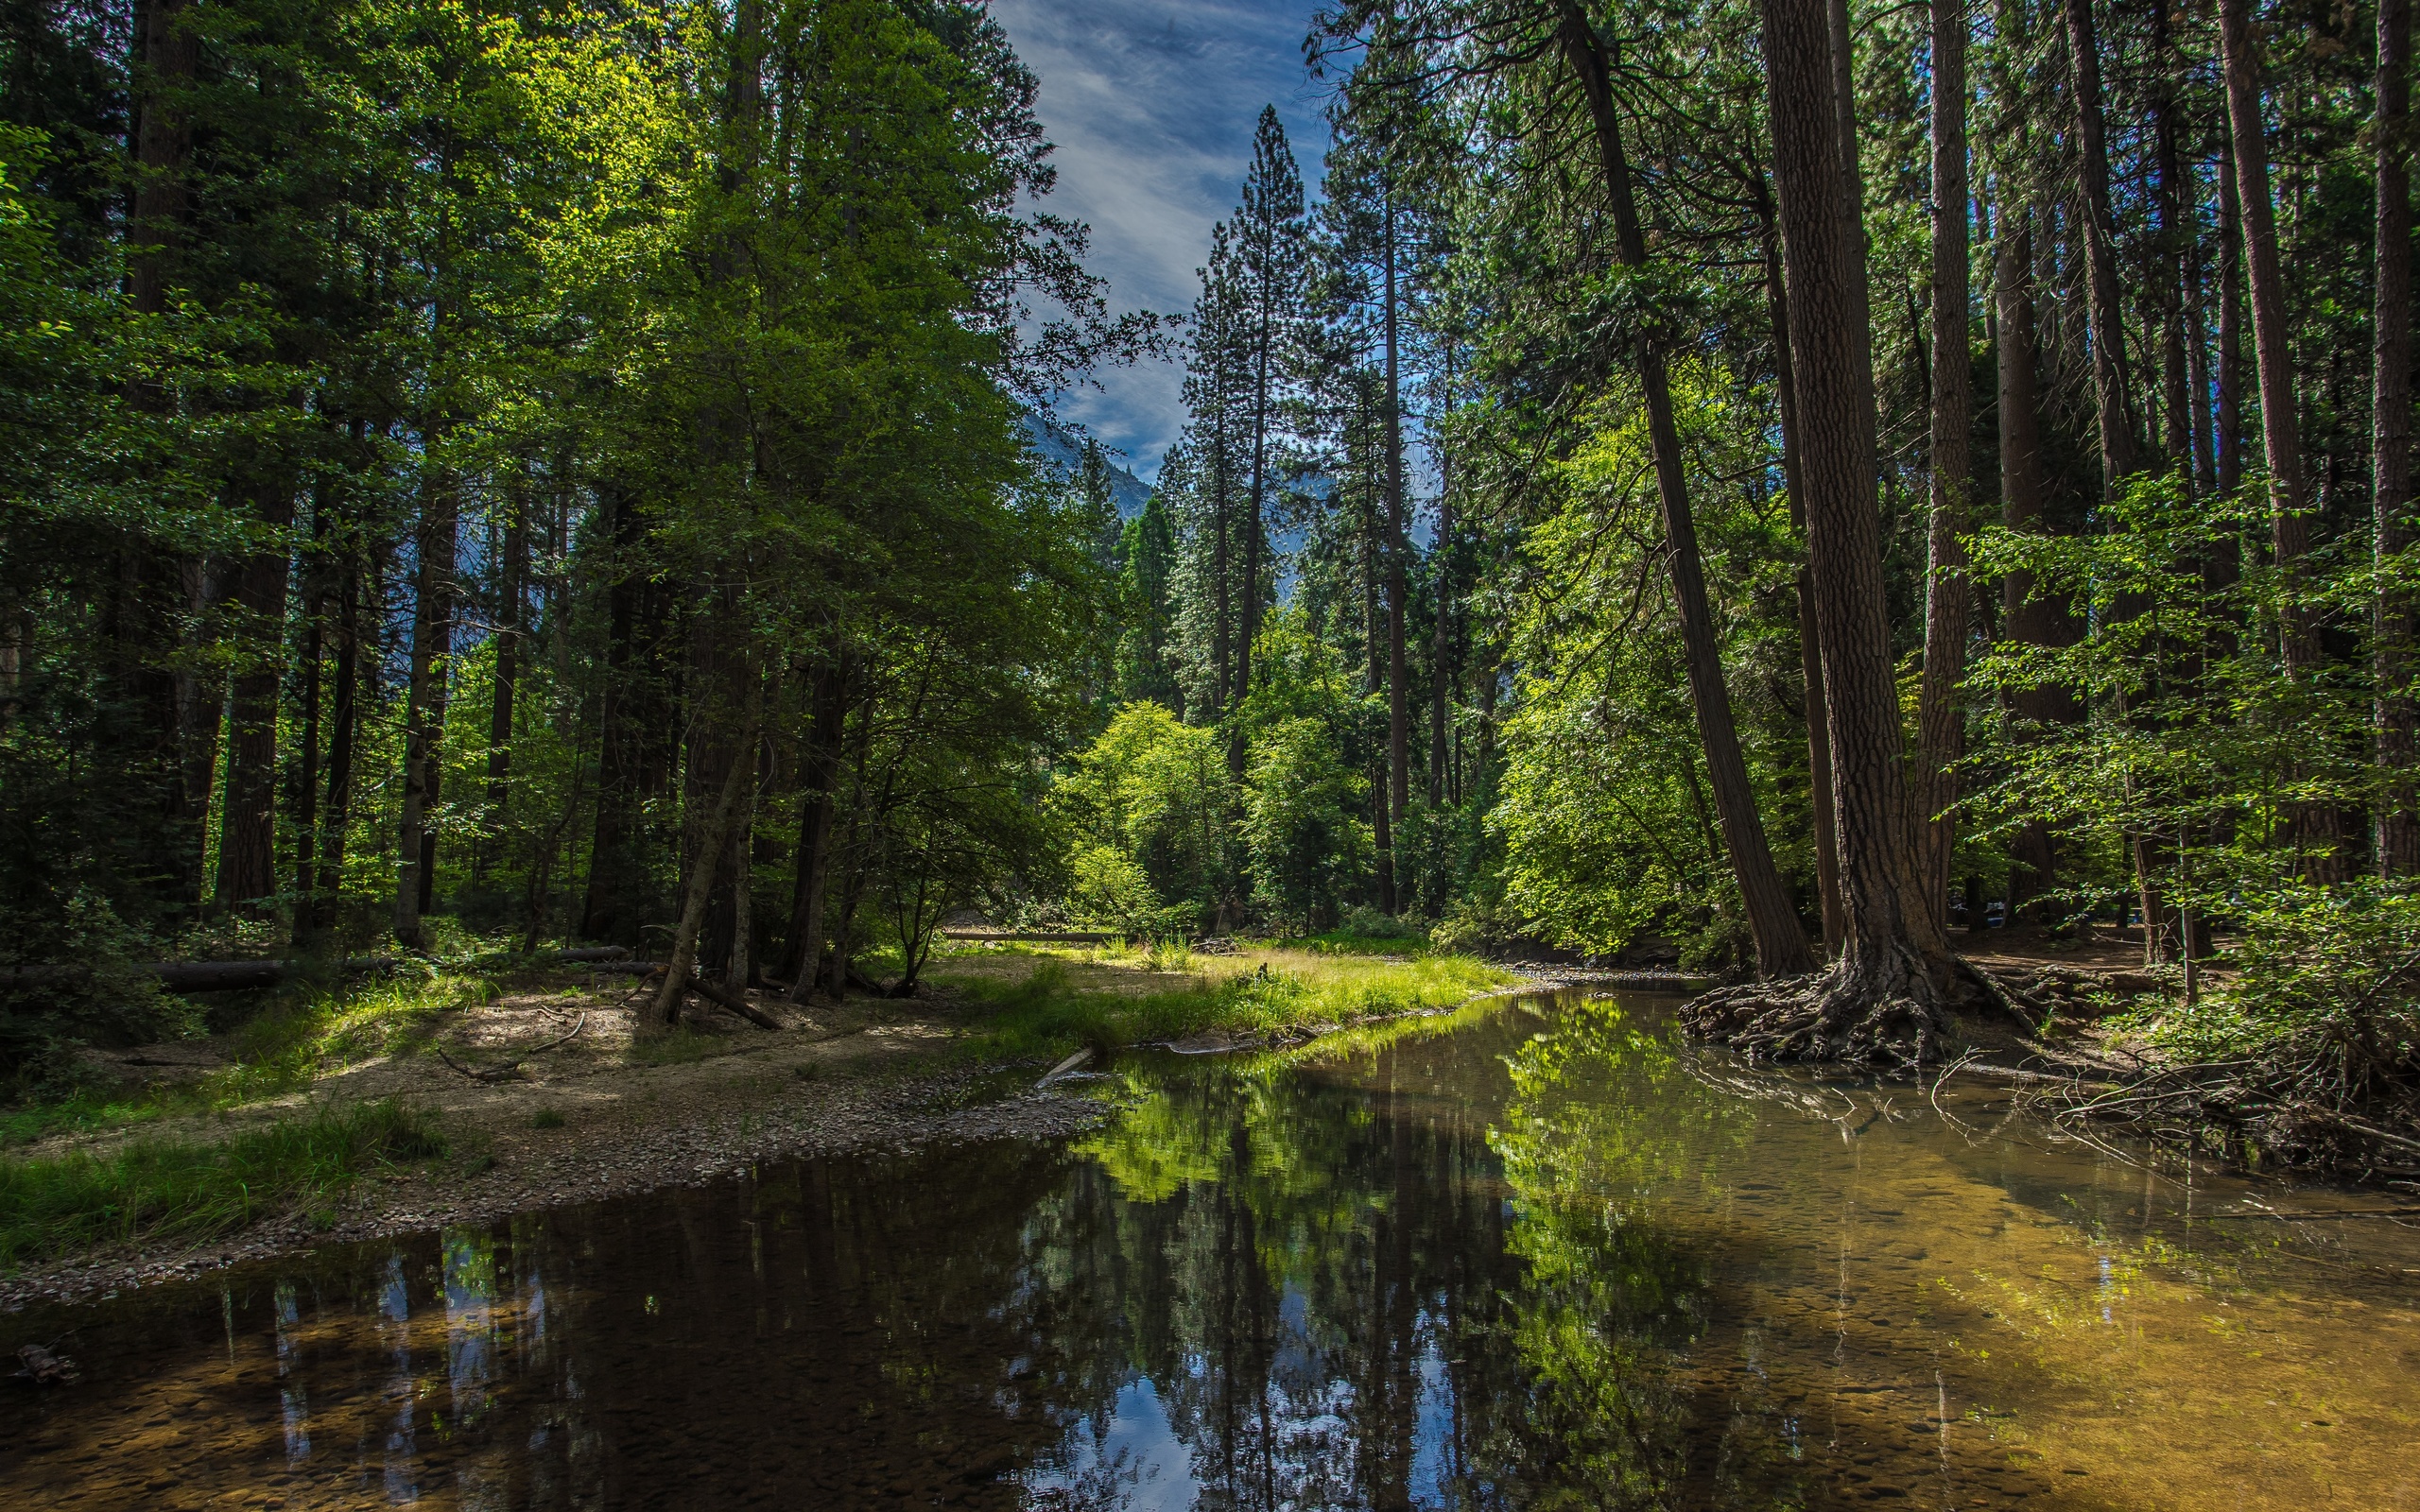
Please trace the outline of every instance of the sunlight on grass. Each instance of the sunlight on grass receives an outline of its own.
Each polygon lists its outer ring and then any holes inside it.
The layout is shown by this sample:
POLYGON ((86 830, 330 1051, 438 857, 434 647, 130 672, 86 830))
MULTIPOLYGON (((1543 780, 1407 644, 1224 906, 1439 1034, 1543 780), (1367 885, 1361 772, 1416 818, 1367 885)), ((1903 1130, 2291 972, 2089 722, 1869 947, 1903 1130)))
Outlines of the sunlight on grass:
POLYGON ((0 1268, 10 1269, 99 1244, 164 1239, 198 1240, 233 1230, 269 1211, 330 1200, 371 1171, 443 1153, 446 1143, 428 1115, 390 1100, 338 1108, 322 1108, 308 1117, 280 1121, 213 1143, 138 1137, 112 1151, 0 1159, 0 1268))
POLYGON ((282 996, 233 1034, 231 1064, 188 1085, 142 1091, 81 1090, 63 1099, 30 1104, 0 1113, 0 1150, 61 1134, 95 1133, 141 1125, 165 1116, 223 1110, 308 1086, 317 1079, 384 1056, 413 1053, 430 1042, 444 1015, 475 1006, 494 996, 494 984, 480 975, 419 972, 341 988, 312 988, 282 996))
POLYGON ((1229 955, 1189 954, 1186 971, 1169 971, 1166 947, 1018 953, 1029 961, 985 961, 981 970, 952 971, 954 961, 936 962, 940 974, 988 1010, 979 1037, 988 1049, 1010 1054, 1042 1054, 1081 1043, 1104 1050, 1219 1030, 1250 1036, 1329 1030, 1365 1018, 1446 1008, 1515 979, 1512 974, 1472 957, 1437 955, 1388 960, 1281 947, 1253 948, 1229 955))

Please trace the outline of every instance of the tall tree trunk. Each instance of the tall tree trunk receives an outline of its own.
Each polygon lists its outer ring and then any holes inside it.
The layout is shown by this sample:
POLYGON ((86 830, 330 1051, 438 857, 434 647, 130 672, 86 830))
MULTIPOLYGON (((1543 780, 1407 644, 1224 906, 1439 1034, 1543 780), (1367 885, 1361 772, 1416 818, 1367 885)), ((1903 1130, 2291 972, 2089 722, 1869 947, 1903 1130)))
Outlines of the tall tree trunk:
MULTIPOLYGON (((735 761, 728 763, 712 813, 701 832, 700 845, 694 856, 665 981, 654 1003, 654 1016, 661 1023, 672 1023, 697 960, 699 938, 715 879, 723 872, 722 863, 742 787, 754 776, 753 763, 735 761)), ((752 743, 756 730, 757 698, 752 690, 742 726, 746 742, 752 743)))
POLYGON ((2243 375, 2241 320, 2243 306, 2243 262, 2240 206, 2231 131, 2219 169, 2220 208, 2216 231, 2220 256, 2220 277, 2214 446, 2216 485, 2221 493, 2231 494, 2242 484, 2244 445, 2242 411, 2243 375))
MULTIPOLYGON (((2289 680, 2307 686, 2319 668, 2320 649, 2313 613, 2300 601, 2304 562, 2308 551, 2308 483, 2303 454, 2286 307, 2260 104, 2260 62, 2251 30, 2250 0, 2220 0, 2221 52, 2250 300, 2264 447, 2270 476, 2273 555, 2288 599, 2281 615, 2281 655, 2289 680)), ((2323 802, 2298 804, 2289 820, 2308 871, 2325 881, 2336 872, 2336 809, 2323 802)))
POLYGON ((732 913, 731 945, 723 971, 724 986, 735 994, 745 992, 754 972, 752 898, 752 841, 758 796, 764 782, 759 743, 752 739, 735 753, 735 764, 745 770, 745 778, 730 831, 727 866, 731 883, 730 905, 732 913))
MULTIPOLYGON (((1995 262, 1998 424, 2003 528, 2029 534, 2042 530, 2050 484, 2044 459, 2034 310, 2031 288, 2031 241, 2022 206, 2001 209, 1995 262)), ((2057 606, 2034 598, 2031 575, 2015 571, 2003 579, 2002 633, 2013 644, 2046 646, 2067 644, 2057 606)), ((2056 886, 2054 847, 2048 825, 2034 820, 2017 833, 2012 847, 2015 868, 2009 886, 2011 911, 2027 909, 2056 886)), ((2055 684, 2020 689, 2011 696, 2011 711, 2020 723, 2021 739, 2048 725, 2073 719, 2072 699, 2055 684)))
POLYGON ((510 808, 512 745, 514 741, 515 705, 525 630, 529 552, 526 479, 518 480, 510 496, 498 571, 499 611, 493 632, 496 639, 489 728, 488 791, 489 822, 498 839, 505 833, 510 808))
POLYGON ((790 936, 775 973, 793 981, 787 1000, 803 1005, 811 999, 821 963, 825 905, 831 872, 831 839, 847 713, 848 658, 845 646, 818 667, 811 683, 812 713, 807 750, 802 763, 802 829, 790 936))
MULTIPOLYGON (((1822 660, 1811 564, 1801 563, 1794 587, 1809 772, 1809 801, 1824 951, 1827 957, 1839 953, 1843 937, 1837 828, 1822 660)), ((1756 190, 1781 423, 1783 474, 1793 529, 1804 539, 1806 523, 1800 455, 1802 431, 1798 413, 1794 364, 1789 342, 1787 296, 1779 230, 1765 184, 1759 181, 1756 190)))
POLYGON ((1962 753, 1962 716, 1955 690, 1963 671, 1971 593, 1962 536, 1968 531, 1970 362, 1965 56, 1968 23, 1964 0, 1932 0, 1932 346, 1930 475, 1924 664, 1919 696, 1919 728, 1925 757, 1923 799, 1925 882, 1936 922, 1945 928, 1958 787, 1954 765, 1962 753))
MULTIPOLYGON (((1758 973, 1768 977, 1803 975, 1816 967, 1793 902, 1772 856, 1737 739, 1703 576, 1663 351, 1643 335, 1634 352, 1648 416, 1675 599, 1680 611, 1688 680, 1717 810, 1754 946, 1758 973)), ((1646 268, 1649 255, 1631 184, 1603 44, 1575 0, 1564 0, 1561 12, 1561 42, 1589 105, 1605 189, 1613 209, 1621 258, 1630 268, 1646 268)))
POLYGON ((1789 292, 1789 318, 1802 435, 1801 469, 1817 602, 1841 843, 1845 936, 1842 955, 1811 990, 1774 997, 1755 988, 1708 995, 1691 1008, 1696 1026, 1776 1054, 1854 1055, 1918 1061, 1933 1053, 1939 1011, 1959 997, 1964 977, 1927 905, 1912 849, 1901 723, 1886 613, 1874 457, 1867 443, 1872 374, 1857 370, 1867 317, 1864 247, 1839 211, 1844 198, 1825 0, 1762 0, 1764 47, 1789 292))
POLYGON ((2160 317, 2162 404, 2167 423, 2163 441, 2166 460, 2179 468, 2188 490, 2198 486, 2192 463, 2194 427, 2191 422, 2187 348, 2186 248, 2194 235, 2186 212, 2191 200, 2181 160, 2174 80, 2184 73, 2169 32, 2169 14, 2164 3, 2152 8, 2153 77, 2152 98, 2158 234, 2152 249, 2154 299, 2160 317))
POLYGON ((1441 482, 1438 532, 1433 555, 1436 606, 1431 640, 1430 695, 1427 773, 1427 799, 1431 810, 1443 808, 1448 799, 1446 776, 1450 768, 1447 734, 1451 697, 1449 622, 1451 618, 1451 540, 1455 526, 1452 498, 1447 485, 1441 482))
POLYGON ((334 923, 340 896, 357 740, 359 684, 365 671, 359 653, 360 627, 360 580, 357 565, 348 560, 339 587, 338 631, 333 723, 329 745, 325 799, 319 816, 318 869, 308 923, 315 940, 334 923))
POLYGON ((2376 219, 2373 376, 2374 561, 2381 583, 2373 604, 2374 743, 2380 787, 2375 808, 2374 850, 2380 874, 2401 878, 2420 868, 2420 817, 2415 817, 2412 769, 2416 714, 2408 685, 2414 614, 2410 595, 2394 588, 2391 575, 2411 545, 2412 410, 2411 383, 2411 214, 2409 174, 2411 0, 2378 0, 2377 26, 2377 119, 2374 126, 2376 219))
MULTIPOLYGON (((1396 262, 1393 205, 1389 188, 1384 212, 1384 327, 1386 383, 1384 421, 1388 490, 1387 567, 1389 688, 1388 783, 1391 833, 1398 832, 1408 807, 1409 713, 1406 646, 1407 540, 1398 352, 1396 262)), ((1396 867, 1399 902, 1402 868, 1396 867)))
POLYGON ((635 941, 637 925, 630 860, 654 732, 646 728, 655 700, 639 685, 648 670, 640 645, 645 589, 635 559, 644 526, 630 490, 608 482, 603 490, 613 543, 607 601, 604 673, 598 690, 598 788, 579 932, 582 937, 623 943, 635 941))
POLYGON ((289 480, 273 475, 255 479, 248 489, 253 518, 271 534, 274 543, 245 557, 237 572, 234 598, 239 618, 235 637, 239 669, 232 679, 228 727, 229 748, 216 892, 221 905, 250 903, 276 893, 275 807, 278 708, 289 557, 285 533, 292 522, 293 501, 289 480))
POLYGON ((2066 0, 2065 11, 2083 194, 2082 231, 2087 279, 2087 314, 2104 498, 2114 497, 2124 481, 2141 470, 2143 461, 2132 418, 2124 352, 2123 307, 2114 245, 2108 163, 2103 126, 2099 58, 2091 0, 2066 0))
POLYGON ((331 490, 322 480, 314 490, 310 543, 303 572, 302 627, 298 694, 300 727, 295 768, 287 800, 295 837, 292 889, 294 899, 290 938, 297 951, 308 949, 314 933, 319 902, 316 893, 319 799, 326 621, 329 599, 327 547, 330 530, 331 490))
POLYGON ((406 742, 393 932, 400 944, 415 948, 422 943, 421 920, 427 888, 423 879, 430 850, 426 817, 436 800, 442 732, 444 661, 451 653, 453 576, 458 544, 458 492, 453 472, 441 467, 433 470, 424 494, 417 547, 414 610, 405 718, 406 742))
MULTIPOLYGON (((1380 608, 1381 561, 1389 554, 1381 543, 1379 510, 1365 489, 1363 511, 1362 567, 1369 693, 1374 695, 1387 685, 1389 662, 1384 653, 1387 638, 1380 608)), ((1387 765, 1382 754, 1375 760, 1371 791, 1373 835, 1376 860, 1380 909, 1391 916, 1396 913, 1400 902, 1393 851, 1392 805, 1389 799, 1387 765)))

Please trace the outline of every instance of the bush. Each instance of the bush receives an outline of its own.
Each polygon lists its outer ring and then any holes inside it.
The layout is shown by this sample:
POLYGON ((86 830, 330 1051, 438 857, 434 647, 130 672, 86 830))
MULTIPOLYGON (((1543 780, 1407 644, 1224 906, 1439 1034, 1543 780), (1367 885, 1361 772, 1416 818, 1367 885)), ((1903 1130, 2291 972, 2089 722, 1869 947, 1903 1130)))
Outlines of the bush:
POLYGON ((1500 900, 1462 899, 1450 905, 1443 919, 1429 932, 1430 944, 1440 952, 1486 956, 1500 954, 1525 938, 1525 922, 1519 914, 1500 900))

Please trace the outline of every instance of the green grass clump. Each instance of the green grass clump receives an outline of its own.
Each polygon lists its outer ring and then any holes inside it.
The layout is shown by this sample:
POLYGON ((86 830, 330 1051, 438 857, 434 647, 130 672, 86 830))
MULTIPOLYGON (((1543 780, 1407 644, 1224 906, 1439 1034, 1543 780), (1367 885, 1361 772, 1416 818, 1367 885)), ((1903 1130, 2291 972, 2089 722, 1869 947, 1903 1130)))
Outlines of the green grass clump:
POLYGON ((1212 958, 1201 973, 1137 991, 1104 983, 1098 974, 1081 980, 1066 961, 1045 960, 1018 980, 976 979, 963 984, 967 994, 989 1009, 981 1037, 987 1050, 1011 1054, 1059 1053, 1077 1044, 1108 1051, 1132 1043, 1174 1040, 1212 1030, 1260 1035, 1329 1027, 1361 1018, 1448 1007, 1510 980, 1507 974, 1471 957, 1434 955, 1397 961, 1325 956, 1277 949, 1239 958, 1212 958))
POLYGON ((533 1112, 529 1120, 529 1126, 534 1130, 549 1130, 564 1128, 567 1121, 561 1111, 549 1108, 533 1112))
POLYGON ((299 1204, 318 1208, 374 1169, 442 1154, 446 1143, 429 1116, 392 1100, 320 1110, 306 1118, 285 1120, 212 1143, 137 1138, 112 1151, 0 1159, 0 1268, 9 1269, 108 1243, 170 1239, 198 1240, 233 1230, 268 1212, 299 1204))

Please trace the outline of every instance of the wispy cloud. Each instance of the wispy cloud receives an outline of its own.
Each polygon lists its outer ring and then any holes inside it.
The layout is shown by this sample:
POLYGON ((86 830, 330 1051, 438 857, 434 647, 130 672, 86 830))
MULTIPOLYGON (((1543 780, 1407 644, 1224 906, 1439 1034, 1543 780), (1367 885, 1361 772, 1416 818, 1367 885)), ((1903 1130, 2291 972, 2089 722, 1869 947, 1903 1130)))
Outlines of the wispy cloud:
MULTIPOLYGON (((1110 281, 1113 306, 1179 313, 1190 307, 1214 223, 1233 212, 1249 160, 1254 123, 1264 104, 1275 104, 1313 186, 1327 136, 1321 111, 1324 86, 1307 77, 1302 47, 1317 0, 993 0, 992 9, 1040 82, 1039 114, 1057 147, 1058 186, 1049 207, 1093 227, 1091 266, 1110 281)), ((1128 455, 1136 474, 1150 479, 1183 422, 1179 370, 1171 364, 1101 373, 1103 391, 1071 394, 1065 411, 1128 455)))

